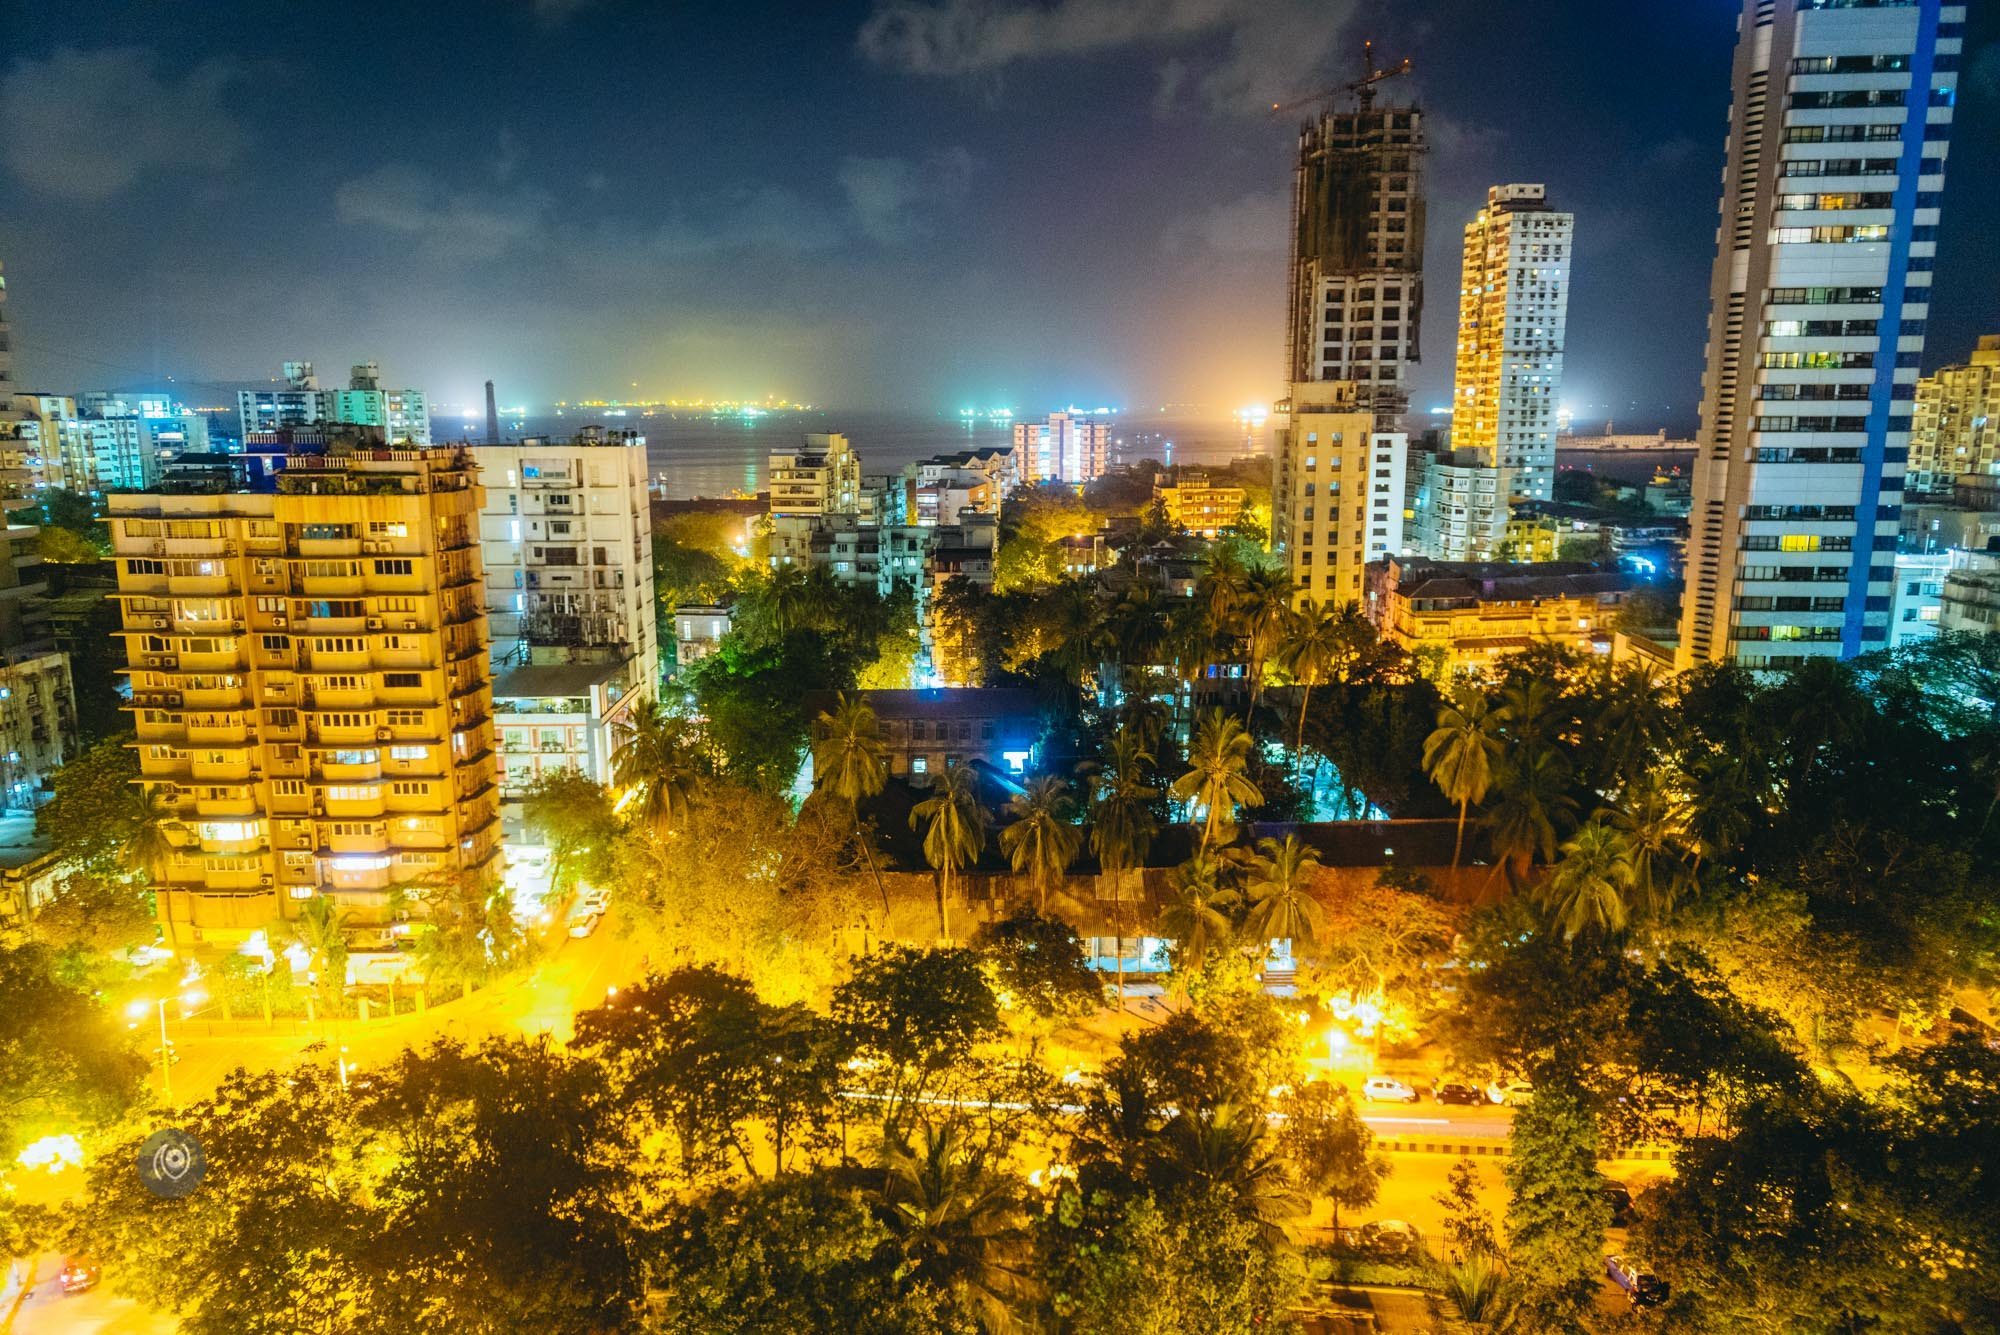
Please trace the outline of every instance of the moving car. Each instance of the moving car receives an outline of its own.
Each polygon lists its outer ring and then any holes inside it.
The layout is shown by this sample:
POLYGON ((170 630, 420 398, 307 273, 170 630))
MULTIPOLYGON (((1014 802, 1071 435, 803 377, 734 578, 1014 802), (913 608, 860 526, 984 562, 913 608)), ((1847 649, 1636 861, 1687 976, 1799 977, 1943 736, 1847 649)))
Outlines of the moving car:
POLYGON ((85 1257, 67 1257, 59 1275, 59 1284, 64 1294, 74 1294, 88 1291, 97 1285, 101 1277, 101 1269, 96 1263, 85 1257))
POLYGON ((1515 1079, 1498 1079, 1490 1083, 1486 1089, 1487 1098, 1492 1103, 1498 1105, 1517 1105, 1525 1102, 1532 1097, 1533 1089, 1527 1080, 1515 1079))
POLYGON ((568 929, 568 935, 573 938, 585 938, 594 933, 601 920, 601 913, 591 913, 572 919, 568 929))
POLYGON ((1605 1266, 1608 1277, 1625 1292, 1634 1306, 1652 1306, 1664 1302, 1669 1295, 1669 1286, 1639 1265, 1620 1255, 1613 1255, 1606 1258, 1605 1266))
POLYGON ((1432 1083, 1432 1094, 1435 1101, 1440 1104, 1465 1105, 1483 1105, 1489 1101, 1486 1092, 1478 1085, 1466 1080, 1441 1077, 1432 1083))
POLYGON ((1362 1098, 1369 1102, 1392 1102, 1415 1103, 1420 1097, 1417 1091, 1405 1082, 1391 1077, 1377 1075, 1366 1078, 1362 1087, 1362 1098))

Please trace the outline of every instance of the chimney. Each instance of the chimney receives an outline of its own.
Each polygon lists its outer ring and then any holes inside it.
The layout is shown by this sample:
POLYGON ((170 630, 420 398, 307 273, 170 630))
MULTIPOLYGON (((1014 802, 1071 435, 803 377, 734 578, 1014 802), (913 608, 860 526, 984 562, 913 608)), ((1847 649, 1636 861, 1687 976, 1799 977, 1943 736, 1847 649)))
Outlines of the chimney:
POLYGON ((501 444, 499 421, 496 403, 494 382, 490 379, 485 382, 485 399, 487 430, 487 444, 501 444))

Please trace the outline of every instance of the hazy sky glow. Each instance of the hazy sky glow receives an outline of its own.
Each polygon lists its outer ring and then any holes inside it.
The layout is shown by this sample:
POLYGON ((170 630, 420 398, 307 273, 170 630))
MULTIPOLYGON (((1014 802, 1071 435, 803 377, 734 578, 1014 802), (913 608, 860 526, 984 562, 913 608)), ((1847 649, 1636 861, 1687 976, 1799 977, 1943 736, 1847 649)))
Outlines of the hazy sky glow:
MULTIPOLYGON (((1281 394, 1283 242, 1293 124, 1261 113, 1270 102, 1352 77, 1362 35, 1419 66, 1398 95, 1421 95, 1432 118, 1429 269, 1419 407, 1447 398, 1460 228, 1491 182, 1538 179, 1579 219, 1567 398, 1635 429, 1693 422, 1736 6, 1731 1, 1461 0, 892 0, 814 3, 533 0, 329 6, 210 0, 198 6, 82 3, 9 7, 0 83, 0 234, 22 383, 52 390, 137 382, 156 370, 196 381, 258 378, 290 354, 335 371, 369 355, 443 402, 473 399, 489 374, 509 401, 634 394, 784 395, 840 407, 1199 403, 1220 409, 1281 394)), ((1961 358, 1977 331, 2000 329, 2000 240, 1985 224, 2000 199, 2000 63, 1990 42, 1968 56, 1947 194, 1929 362, 1961 358)))

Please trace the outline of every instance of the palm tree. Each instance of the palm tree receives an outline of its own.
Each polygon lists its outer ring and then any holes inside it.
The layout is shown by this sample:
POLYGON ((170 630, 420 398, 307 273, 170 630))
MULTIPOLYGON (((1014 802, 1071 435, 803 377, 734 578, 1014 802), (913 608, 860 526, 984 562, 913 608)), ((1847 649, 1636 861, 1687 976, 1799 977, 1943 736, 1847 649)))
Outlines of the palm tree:
POLYGON ((1498 772, 1498 796, 1487 817, 1497 864, 1509 868, 1510 877, 1517 877, 1537 860, 1553 861, 1562 832, 1574 819, 1575 799, 1567 792, 1568 768, 1558 752, 1546 747, 1535 747, 1519 759, 1503 763, 1498 772))
POLYGON ((939 875, 938 906, 941 939, 950 941, 948 907, 953 873, 976 861, 986 846, 987 816, 976 794, 976 778, 971 768, 961 765, 949 768, 936 778, 932 796, 914 806, 909 818, 912 830, 923 827, 923 848, 927 860, 939 875))
POLYGON ((1160 913, 1161 931, 1176 943, 1175 966, 1176 981, 1183 984, 1188 976, 1200 972, 1211 952, 1227 944, 1232 934, 1232 922, 1227 912, 1241 897, 1224 883, 1221 863, 1204 848, 1198 848, 1193 857, 1173 871, 1174 896, 1160 913))
POLYGON ((1154 760, 1137 735, 1123 727, 1111 739, 1107 766, 1091 779, 1092 802, 1090 842, 1102 868, 1112 874, 1117 994, 1121 1007, 1125 996, 1122 957, 1122 879, 1125 872, 1142 861, 1157 829, 1149 804, 1159 791, 1141 784, 1140 775, 1154 760))
POLYGON ((1632 866, 1631 887, 1633 907, 1655 920, 1666 915, 1691 878, 1689 863, 1679 841, 1687 829, 1690 807, 1665 771, 1649 770, 1629 784, 1609 820, 1629 840, 1632 866))
POLYGON ((1036 1294, 1030 1263, 1032 1249, 1028 1215, 1014 1174, 990 1170, 977 1156, 965 1152, 951 1129, 923 1129, 914 1150, 890 1141, 883 1150, 885 1177, 881 1198, 909 1270, 957 1298, 977 1314, 986 1331, 1014 1330, 1016 1308, 1036 1294))
POLYGON ((1129 674, 1134 665, 1149 665, 1156 661, 1165 642, 1166 616, 1161 589, 1149 580, 1134 579, 1125 586, 1105 616, 1103 640, 1117 668, 1116 688, 1120 698, 1129 687, 1129 674))
POLYGON ((1459 809, 1453 863, 1454 871, 1459 866, 1468 811, 1472 804, 1483 801, 1492 782, 1493 766, 1501 750, 1497 727, 1502 719, 1483 694, 1469 688, 1459 690, 1453 702, 1439 709, 1436 728, 1425 741, 1422 761, 1426 774, 1459 809))
POLYGON ((812 747, 815 789, 845 804, 852 814, 854 833, 882 899, 886 923, 890 908, 885 886, 873 855, 872 840, 864 834, 859 802, 875 797, 884 789, 888 770, 888 752, 881 738, 876 712, 865 701, 842 692, 833 710, 818 714, 812 747))
POLYGON ((1259 569, 1248 573, 1244 580, 1239 609, 1239 622, 1247 646, 1251 693, 1246 719, 1254 712, 1262 694, 1265 662, 1282 646, 1291 615, 1292 586, 1289 576, 1279 571, 1259 569))
POLYGON ((1066 873, 1081 847, 1082 831, 1074 824, 1075 806, 1065 782, 1050 774, 1030 780, 1023 791, 1012 796, 1007 807, 1014 820, 1000 830, 999 841, 1016 874, 1026 874, 1037 893, 1037 913, 1046 913, 1049 885, 1066 873))
POLYGON ((1204 813, 1200 847, 1204 852, 1211 847, 1217 833, 1233 831, 1235 807, 1262 805, 1262 793, 1246 774, 1253 741, 1241 722, 1218 708, 1209 710, 1200 723, 1188 759, 1190 770, 1171 785, 1170 794, 1177 800, 1190 803, 1190 812, 1200 808, 1204 813))
POLYGON ((135 791, 133 795, 133 827, 124 851, 128 863, 144 872, 161 904, 161 915, 165 920, 171 948, 178 954, 178 938, 173 919, 173 890, 166 878, 177 847, 166 834, 167 825, 178 821, 178 812, 165 801, 163 785, 153 785, 135 791))
POLYGON ((298 916, 285 924, 288 936, 306 951, 317 989, 331 1011, 339 1010, 344 992, 345 971, 348 949, 345 932, 351 914, 337 908, 330 897, 322 894, 302 903, 298 916))
POLYGON ((1261 839, 1248 889, 1252 905, 1245 920, 1245 929, 1259 942, 1285 938, 1304 945, 1313 944, 1324 925, 1324 910, 1308 889, 1319 860, 1318 850, 1299 841, 1296 835, 1287 834, 1282 841, 1270 838, 1261 839))
POLYGON ((1311 691, 1329 679, 1341 657, 1346 638, 1342 615, 1355 605, 1350 603, 1339 614, 1316 600, 1306 599, 1288 621, 1285 637, 1273 656, 1274 660, 1301 688, 1294 754, 1294 774, 1302 763, 1303 742, 1311 691))
POLYGON ((688 721, 667 711, 656 699, 640 700, 621 729, 623 741, 613 756, 613 782, 628 794, 637 794, 636 818, 655 827, 664 838, 686 821, 707 776, 688 721))
POLYGON ((1273 1149, 1265 1118, 1259 1111, 1221 1103, 1204 1115, 1191 1114, 1172 1118, 1161 1131, 1162 1175, 1168 1185, 1196 1184, 1222 1189, 1233 1199, 1236 1215, 1258 1228, 1269 1245, 1280 1246, 1290 1239, 1290 1223, 1309 1213, 1310 1201, 1297 1190, 1283 1160, 1273 1149))
POLYGON ((1592 928, 1610 934, 1622 930, 1629 917, 1628 893, 1632 884, 1632 847, 1626 835, 1595 816, 1561 846, 1562 860, 1556 863, 1539 888, 1536 897, 1568 940, 1592 928))

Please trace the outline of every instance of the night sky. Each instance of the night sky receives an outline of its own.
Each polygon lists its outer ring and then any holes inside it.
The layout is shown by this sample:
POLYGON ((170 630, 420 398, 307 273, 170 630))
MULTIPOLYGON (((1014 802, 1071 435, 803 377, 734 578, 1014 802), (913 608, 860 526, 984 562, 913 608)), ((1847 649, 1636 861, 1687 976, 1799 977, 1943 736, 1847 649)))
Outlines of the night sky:
MULTIPOLYGON (((507 402, 618 395, 784 396, 848 408, 1201 404, 1221 411, 1281 394, 1283 242, 1294 121, 1265 115, 1269 103, 1353 77, 1365 35, 1419 71, 1389 87, 1424 101, 1431 124, 1429 286, 1418 408, 1448 398, 1460 230, 1491 182, 1542 181, 1579 218, 1566 397, 1584 418, 1614 414, 1622 430, 1693 426, 1737 5, 1730 0, 1363 3, 1359 0, 891 0, 787 5, 656 0, 486 0, 480 3, 0 3, 0 235, 22 384, 59 391, 178 375, 198 403, 218 400, 201 382, 265 377, 288 355, 335 373, 368 356, 445 404, 470 401, 490 374, 507 402)), ((2000 329, 2000 50, 1976 5, 1946 199, 1928 362, 1962 359, 1976 333, 2000 329)))

